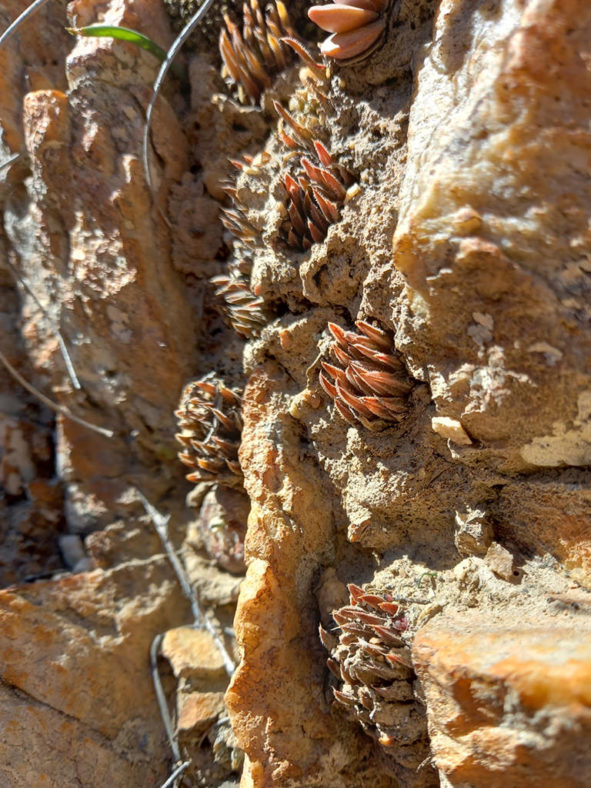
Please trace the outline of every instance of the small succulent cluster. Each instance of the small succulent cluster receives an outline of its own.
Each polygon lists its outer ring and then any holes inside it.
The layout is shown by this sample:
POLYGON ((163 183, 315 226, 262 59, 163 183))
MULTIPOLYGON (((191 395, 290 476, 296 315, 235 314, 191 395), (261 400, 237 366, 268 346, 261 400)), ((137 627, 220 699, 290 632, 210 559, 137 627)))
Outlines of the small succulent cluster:
MULTIPOLYGON (((227 179, 220 184, 224 193, 231 199, 232 207, 222 209, 221 221, 226 229, 236 238, 251 246, 258 240, 259 233, 248 219, 247 212, 247 206, 239 199, 236 184, 233 180, 227 179)), ((255 169, 253 165, 254 157, 245 154, 243 161, 237 160, 229 160, 236 170, 248 172, 255 169)))
MULTIPOLYGON (((338 221, 340 217, 340 210, 344 203, 347 195, 347 188, 352 182, 352 178, 345 168, 337 164, 325 146, 319 140, 314 140, 310 151, 296 159, 292 159, 292 173, 285 172, 283 176, 285 189, 287 194, 287 216, 282 228, 283 237, 288 246, 305 252, 313 244, 324 240, 330 225, 338 221)), ((294 148, 300 145, 282 131, 284 142, 294 148)), ((290 115, 283 109, 283 117, 290 115)))
POLYGON ((427 739, 426 722, 423 707, 416 699, 413 686, 415 675, 412 665, 410 651, 402 636, 409 625, 404 612, 388 593, 380 594, 366 591, 351 583, 348 587, 351 603, 333 612, 332 616, 340 634, 336 635, 320 627, 320 639, 330 654, 327 665, 339 684, 339 689, 332 687, 336 702, 360 723, 366 733, 376 740, 397 761, 407 768, 416 768, 423 752, 416 746, 427 739))
POLYGON ((287 67, 292 59, 292 53, 289 47, 283 42, 282 38, 295 36, 285 4, 279 0, 268 5, 263 14, 258 0, 250 0, 243 5, 242 31, 232 20, 228 14, 224 14, 225 28, 220 32, 219 46, 224 65, 223 75, 228 77, 236 87, 238 98, 243 103, 258 103, 263 91, 271 86, 273 76, 287 67))
MULTIPOLYGON (((221 220, 224 226, 235 238, 239 242, 249 248, 255 247, 260 238, 260 232, 248 218, 249 205, 240 197, 236 179, 228 178, 220 183, 221 189, 231 201, 231 207, 222 209, 221 220)), ((263 174, 264 168, 271 160, 271 156, 268 152, 264 151, 254 156, 245 154, 242 159, 230 159, 229 163, 239 172, 250 176, 259 177, 263 174)), ((249 255, 246 255, 244 260, 236 264, 242 273, 250 273, 252 266, 249 255)))
MULTIPOLYGON (((315 138, 313 131, 275 100, 274 105, 281 120, 278 136, 290 153, 286 156, 287 166, 283 174, 283 182, 287 197, 286 207, 287 215, 282 227, 282 236, 288 246, 303 251, 324 240, 330 225, 338 221, 340 217, 340 211, 347 198, 347 190, 354 180, 346 168, 336 162, 333 156, 322 142, 315 138)), ((301 55, 306 63, 313 62, 305 51, 301 55)))
MULTIPOLYGON (((287 149, 282 165, 281 180, 286 192, 285 201, 286 214, 280 230, 279 239, 287 246, 302 252, 325 239, 330 225, 338 221, 353 179, 347 170, 335 161, 325 144, 319 140, 325 129, 326 96, 323 92, 327 75, 325 66, 316 62, 304 45, 293 34, 285 8, 279 0, 263 14, 257 0, 249 0, 250 5, 244 5, 242 32, 227 18, 227 29, 221 33, 220 44, 227 68, 238 82, 241 74, 244 88, 252 100, 258 99, 263 89, 270 86, 271 74, 277 70, 279 63, 263 69, 263 52, 272 53, 281 45, 281 68, 285 51, 298 56, 304 65, 299 74, 303 85, 291 97, 290 106, 295 109, 293 114, 278 101, 273 101, 279 119, 278 138, 287 149), (242 71, 237 69, 237 52, 244 60, 242 71), (251 65, 250 82, 245 80, 246 63, 251 65), (253 78, 261 69, 260 78, 267 77, 265 82, 253 78), (280 41, 277 37, 279 27, 284 35, 280 41), (258 55, 254 58, 253 48, 257 49, 258 55)), ((222 222, 233 237, 233 253, 227 273, 212 280, 218 294, 224 301, 224 310, 233 328, 246 339, 259 335, 270 318, 263 299, 251 291, 250 284, 253 251, 260 242, 260 229, 252 224, 244 178, 240 181, 229 180, 221 185, 232 205, 222 210, 222 222)), ((265 151, 254 157, 246 155, 243 160, 231 160, 231 164, 247 176, 260 177, 273 156, 265 151)))
POLYGON ((230 275, 218 275, 211 280, 216 287, 215 294, 224 299, 226 314, 231 325, 238 334, 246 339, 257 336, 268 321, 265 312, 264 299, 253 294, 246 279, 240 275, 236 276, 231 273, 230 275))
MULTIPOLYGON (((216 288, 215 294, 223 299, 225 312, 231 325, 238 334, 247 339, 258 335, 268 320, 267 312, 263 299, 253 294, 250 288, 250 276, 252 269, 252 250, 259 238, 259 232, 248 219, 248 207, 240 200, 235 182, 228 179, 222 186, 223 190, 232 202, 232 207, 222 209, 222 222, 234 238, 233 256, 229 264, 228 274, 216 276, 211 280, 216 288)), ((247 174, 258 175, 261 167, 268 163, 270 156, 264 152, 255 158, 246 154, 243 160, 231 160, 231 164, 237 169, 247 174)))
POLYGON ((180 430, 175 437, 183 447, 178 455, 180 460, 192 470, 185 478, 194 483, 216 481, 235 487, 242 487, 242 472, 238 459, 238 452, 242 428, 242 422, 240 413, 241 397, 237 392, 225 386, 223 382, 213 375, 209 375, 202 379, 188 383, 183 390, 179 406, 175 414, 177 418, 180 430))
POLYGON ((328 327, 335 341, 332 345, 332 352, 340 367, 323 361, 319 378, 322 388, 332 398, 339 413, 350 423, 360 422, 364 427, 373 431, 381 430, 390 423, 400 422, 408 410, 407 396, 413 387, 398 352, 394 349, 392 336, 387 332, 364 321, 356 321, 360 333, 346 330, 330 322, 328 327))
POLYGON ((332 34, 320 45, 320 51, 325 55, 341 61, 351 62, 366 57, 380 45, 386 29, 386 16, 391 0, 336 0, 332 4, 312 6, 308 12, 309 18, 322 29, 332 34))

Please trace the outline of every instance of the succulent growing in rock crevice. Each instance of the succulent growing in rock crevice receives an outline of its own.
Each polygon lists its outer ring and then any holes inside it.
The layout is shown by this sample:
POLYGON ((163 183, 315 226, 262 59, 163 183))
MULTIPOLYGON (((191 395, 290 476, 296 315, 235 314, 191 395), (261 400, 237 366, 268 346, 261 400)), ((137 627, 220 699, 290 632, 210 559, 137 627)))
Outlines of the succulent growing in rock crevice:
POLYGON ((353 182, 353 178, 346 168, 339 164, 323 143, 316 138, 304 121, 296 117, 275 101, 275 108, 280 118, 279 138, 290 151, 284 163, 283 182, 287 197, 287 215, 282 227, 283 240, 291 247, 305 252, 314 243, 323 241, 330 225, 338 221, 340 217, 340 210, 347 199, 347 189, 353 182))
MULTIPOLYGON (((222 222, 233 237, 233 254, 228 264, 228 272, 211 279, 216 288, 215 294, 223 299, 225 313, 232 327, 242 336, 247 339, 258 335, 268 321, 268 311, 262 298, 254 295, 250 288, 250 276, 253 264, 253 251, 260 240, 260 233, 253 225, 248 217, 249 205, 240 198, 237 183, 228 179, 222 183, 222 189, 232 202, 232 207, 222 209, 222 222)), ((231 164, 240 171, 248 175, 260 176, 262 167, 269 163, 270 155, 264 152, 256 157, 245 155, 243 160, 231 160, 231 164)))
POLYGON ((240 413, 241 397, 235 390, 229 388, 218 378, 211 374, 202 379, 189 382, 183 390, 179 406, 175 413, 180 430, 175 437, 183 447, 178 456, 183 463, 193 470, 185 478, 194 483, 215 481, 236 487, 242 487, 243 477, 238 458, 238 452, 242 428, 242 422, 240 413))
MULTIPOLYGON (((260 232, 254 226, 248 217, 249 207, 248 203, 240 196, 236 180, 228 178, 220 183, 221 189, 231 201, 231 207, 222 209, 221 221, 227 230, 239 241, 250 247, 256 245, 260 238, 260 232)), ((245 154, 242 160, 234 159, 229 160, 230 164, 237 170, 256 177, 261 175, 262 169, 271 159, 270 153, 262 152, 255 157, 245 154)))
POLYGON ((262 329, 268 323, 268 318, 265 312, 265 304, 263 298, 254 295, 251 290, 246 280, 240 277, 236 278, 231 275, 222 275, 214 277, 211 281, 216 287, 216 295, 224 299, 225 309, 229 322, 236 332, 247 339, 259 335, 262 329))
POLYGON ((250 0, 243 5, 242 29, 232 20, 228 14, 224 14, 225 28, 220 32, 219 46, 224 65, 224 73, 236 87, 238 98, 243 103, 257 103, 265 89, 271 87, 274 75, 284 69, 292 62, 293 56, 292 50, 281 39, 295 36, 286 7, 281 0, 269 4, 263 13, 257 0, 250 0))
POLYGON ((339 413, 351 424, 359 422, 368 429, 375 431, 402 420, 408 410, 407 397, 413 386, 399 354, 394 347, 392 336, 387 332, 364 321, 356 321, 360 333, 345 330, 330 322, 328 327, 335 341, 332 345, 332 352, 340 367, 323 361, 320 376, 320 383, 327 394, 332 398, 339 413))
POLYGON ((309 249, 313 243, 324 241, 330 225, 338 221, 340 217, 340 210, 344 203, 347 195, 347 187, 353 182, 350 174, 341 166, 337 165, 327 148, 317 140, 313 144, 314 154, 302 155, 292 168, 292 172, 285 172, 283 176, 285 189, 287 194, 287 216, 283 224, 282 233, 285 241, 288 245, 301 251, 309 249))
POLYGON ((319 46, 323 55, 342 61, 350 62, 367 57, 380 45, 386 30, 387 22, 387 14, 392 0, 335 0, 332 4, 313 6, 308 11, 309 18, 322 29, 332 34, 319 46))
POLYGON ((413 684, 416 678, 412 665, 410 650, 403 636, 407 629, 408 622, 404 611, 389 593, 368 592, 353 584, 349 584, 350 604, 334 611, 332 615, 339 634, 320 628, 321 641, 330 654, 326 664, 338 682, 338 688, 333 687, 334 698, 338 705, 360 724, 366 733, 379 743, 398 766, 407 769, 416 769, 427 754, 427 725, 423 706, 416 698, 413 684))

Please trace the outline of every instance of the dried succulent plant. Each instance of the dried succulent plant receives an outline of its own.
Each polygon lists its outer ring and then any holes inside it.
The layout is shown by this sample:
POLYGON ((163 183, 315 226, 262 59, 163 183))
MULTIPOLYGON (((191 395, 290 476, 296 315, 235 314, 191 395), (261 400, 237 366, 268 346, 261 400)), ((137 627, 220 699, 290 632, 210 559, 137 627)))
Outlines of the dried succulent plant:
MULTIPOLYGON (((236 205, 234 207, 222 209, 222 213, 221 220, 225 228, 236 237, 248 244, 254 243, 258 237, 259 233, 252 225, 249 221, 246 212, 236 205)), ((229 193, 229 187, 225 187, 226 192, 229 193)))
POLYGON ((354 424, 358 421, 372 431, 383 429, 390 423, 401 421, 408 409, 407 396, 413 387, 398 352, 394 348, 392 336, 387 332, 364 321, 357 321, 356 325, 361 333, 345 330, 333 323, 327 324, 335 341, 332 345, 332 352, 340 367, 323 361, 320 376, 320 383, 327 394, 332 398, 339 413, 349 422, 354 424), (333 379, 328 378, 325 372, 333 379))
POLYGON ((214 481, 241 488, 243 476, 238 459, 238 452, 242 428, 242 422, 240 413, 241 397, 237 392, 227 387, 221 380, 211 374, 200 380, 192 381, 185 386, 176 415, 180 430, 175 437, 183 448, 178 454, 180 461, 192 469, 186 478, 193 483, 214 481))
POLYGON ((332 616, 340 633, 336 635, 320 627, 320 639, 330 654, 327 665, 339 684, 333 691, 336 702, 363 727, 364 731, 378 742, 393 759, 406 768, 416 768, 423 758, 427 736, 427 727, 423 706, 415 697, 413 683, 416 677, 412 666, 410 650, 403 637, 408 625, 404 612, 389 594, 379 594, 365 591, 357 585, 349 584, 350 604, 333 612, 332 616))
POLYGON ((242 32, 228 14, 224 14, 225 28, 220 32, 219 47, 224 63, 224 73, 236 87, 239 100, 243 103, 257 103, 263 91, 271 86, 273 76, 288 66, 292 60, 292 50, 280 39, 295 36, 286 7, 281 0, 276 0, 268 5, 263 14, 258 0, 250 0, 243 5, 242 32))
POLYGON ((265 304, 263 299, 253 294, 247 281, 242 277, 237 277, 230 275, 215 276, 211 281, 216 287, 215 295, 223 297, 225 304, 225 310, 230 323, 236 332, 247 339, 259 335, 261 330, 268 323, 268 318, 265 312, 265 304))
POLYGON ((382 40, 386 29, 390 0, 341 0, 332 4, 312 6, 308 12, 309 18, 322 29, 332 34, 320 46, 321 53, 338 60, 351 62, 366 57, 378 47, 382 40))

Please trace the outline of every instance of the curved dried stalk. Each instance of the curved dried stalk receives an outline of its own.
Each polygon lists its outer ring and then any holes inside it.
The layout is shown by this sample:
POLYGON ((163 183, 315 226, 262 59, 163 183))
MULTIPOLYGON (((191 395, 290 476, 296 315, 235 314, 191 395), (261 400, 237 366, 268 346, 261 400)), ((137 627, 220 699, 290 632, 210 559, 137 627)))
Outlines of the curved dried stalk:
POLYGON ((0 37, 0 47, 7 42, 23 23, 28 18, 49 1, 47 0, 34 0, 9 26, 0 37))
POLYGON ((28 391, 54 412, 58 413, 71 420, 97 433, 109 438, 113 438, 115 434, 114 431, 100 427, 85 420, 75 415, 65 406, 57 404, 43 394, 25 379, 10 363, 0 350, 0 361, 12 376, 18 382, 28 391))
POLYGON ((11 165, 19 159, 23 155, 20 153, 15 153, 6 160, 0 164, 0 172, 11 165))
MULTIPOLYGON (((168 51, 166 58, 162 64, 153 86, 153 93, 147 108, 144 129, 142 149, 142 161, 147 185, 155 204, 159 207, 153 187, 148 152, 149 147, 151 122, 155 104, 165 78, 171 66, 174 59, 195 28, 200 23, 216 0, 206 0, 202 7, 198 9, 191 19, 177 37, 168 51)), ((170 223, 159 208, 161 214, 166 224, 170 227, 170 223)))
POLYGON ((198 629, 204 629, 211 635, 222 658, 227 675, 231 678, 235 672, 236 664, 229 653, 217 628, 207 615, 201 609, 201 605, 172 544, 169 539, 168 526, 170 515, 163 515, 153 506, 139 489, 135 487, 146 512, 150 517, 176 575, 180 585, 191 606, 191 610, 194 618, 193 626, 198 629))
POLYGON ((42 305, 34 292, 25 279, 19 273, 8 259, 7 263, 15 278, 31 296, 42 313, 48 321, 52 330, 57 338, 61 354, 74 389, 81 390, 82 387, 78 378, 66 344, 60 331, 42 305))

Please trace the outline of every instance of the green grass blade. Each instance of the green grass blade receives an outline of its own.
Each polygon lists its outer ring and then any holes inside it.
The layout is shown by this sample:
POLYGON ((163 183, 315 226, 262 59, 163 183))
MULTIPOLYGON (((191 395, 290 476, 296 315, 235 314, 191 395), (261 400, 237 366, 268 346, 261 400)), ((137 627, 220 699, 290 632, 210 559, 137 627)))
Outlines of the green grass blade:
MULTIPOLYGON (((91 37, 104 37, 129 42, 149 52, 161 62, 165 61, 167 56, 167 52, 151 39, 147 36, 139 32, 125 27, 101 24, 95 24, 81 28, 65 28, 69 33, 76 36, 91 37)), ((172 67, 176 75, 181 79, 185 76, 183 70, 175 63, 172 67)))

